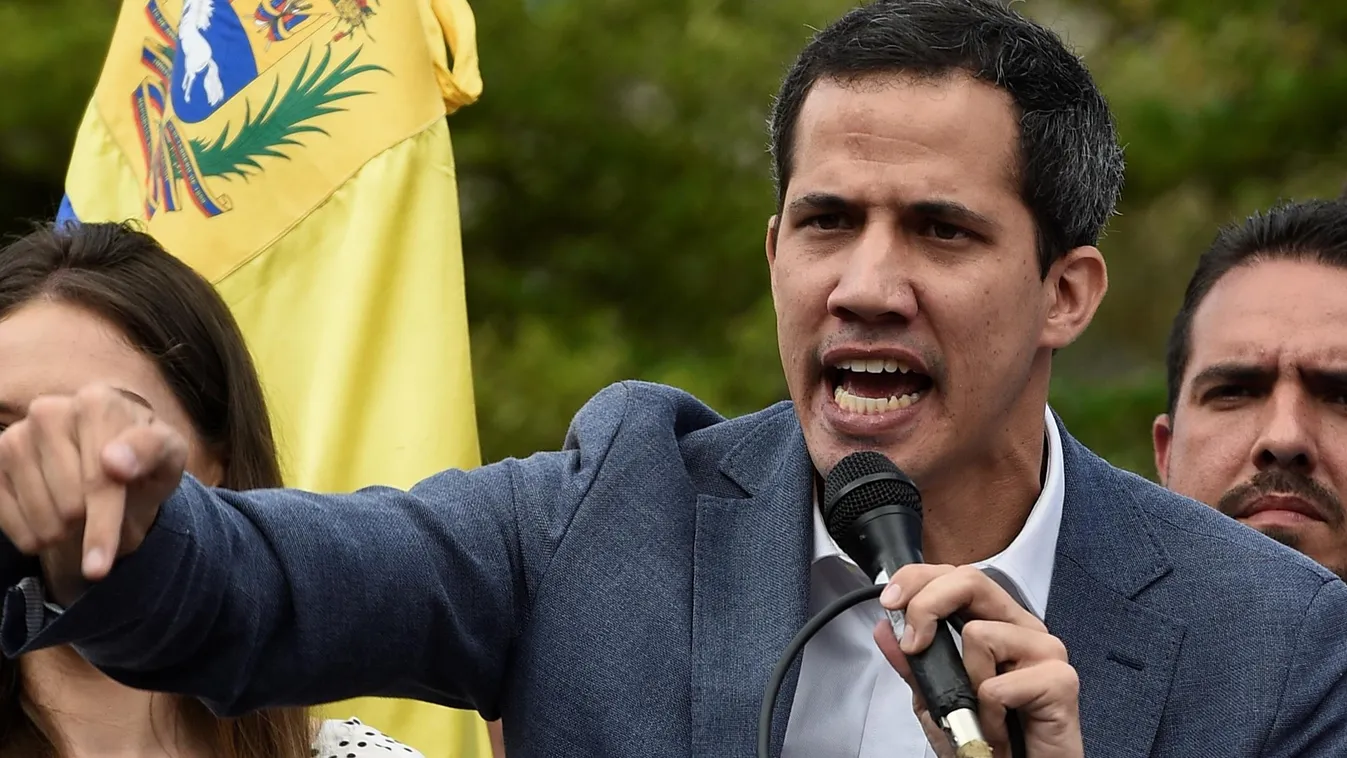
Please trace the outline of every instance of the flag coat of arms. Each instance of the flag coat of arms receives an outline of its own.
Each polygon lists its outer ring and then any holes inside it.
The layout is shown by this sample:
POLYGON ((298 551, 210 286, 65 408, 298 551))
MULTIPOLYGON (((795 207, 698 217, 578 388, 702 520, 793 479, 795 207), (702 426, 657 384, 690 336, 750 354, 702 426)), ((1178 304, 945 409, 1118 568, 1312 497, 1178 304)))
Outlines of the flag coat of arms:
MULTIPOLYGON (((319 491, 348 491, 375 484, 405 487, 438 470, 478 466, 454 163, 446 115, 474 101, 481 92, 473 15, 465 0, 124 0, 102 73, 77 135, 58 220, 113 221, 136 219, 170 251, 210 279, 226 298, 245 333, 267 392, 288 485, 319 491)), ((357 717, 434 758, 491 755, 483 723, 475 714, 406 701, 363 699, 324 707, 325 716, 357 717)))

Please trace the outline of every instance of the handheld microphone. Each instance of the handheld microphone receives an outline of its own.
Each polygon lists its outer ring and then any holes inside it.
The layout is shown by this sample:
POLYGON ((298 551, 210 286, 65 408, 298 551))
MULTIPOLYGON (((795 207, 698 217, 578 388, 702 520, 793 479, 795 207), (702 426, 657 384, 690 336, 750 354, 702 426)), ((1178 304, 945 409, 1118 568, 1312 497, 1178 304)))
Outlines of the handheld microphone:
MULTIPOLYGON (((922 562, 922 515, 920 493, 911 479, 880 453, 869 451, 850 454, 839 462, 825 480, 822 514, 829 533, 841 549, 877 583, 884 583, 904 565, 922 562)), ((934 640, 926 650, 906 657, 933 719, 946 731, 961 758, 990 757, 992 753, 981 732, 977 714, 977 699, 947 622, 938 623, 934 640)), ((903 620, 900 610, 887 612, 896 635, 901 637, 903 620)))

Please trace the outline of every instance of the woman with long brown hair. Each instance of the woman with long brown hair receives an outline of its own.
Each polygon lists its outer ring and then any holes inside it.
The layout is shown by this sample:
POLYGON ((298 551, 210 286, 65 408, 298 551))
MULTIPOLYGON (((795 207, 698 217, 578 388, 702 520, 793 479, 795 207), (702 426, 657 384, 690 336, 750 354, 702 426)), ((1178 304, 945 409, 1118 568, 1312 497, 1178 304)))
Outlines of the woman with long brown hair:
MULTIPOLYGON (((237 325, 211 285, 146 235, 121 224, 89 224, 39 230, 0 250, 0 429, 24 416, 32 402, 45 394, 67 393, 92 382, 109 384, 180 430, 191 442, 188 470, 201 481, 235 490, 278 487, 283 483, 261 385, 237 325)), ((420 757, 417 753, 355 720, 316 723, 305 709, 271 709, 232 719, 218 719, 197 700, 130 689, 99 672, 70 648, 50 648, 11 661, 0 656, 0 756, 7 758, 82 758, 95 755, 134 758, 358 758, 369 756, 420 757)), ((1 540, 8 554, 0 554, 0 570, 9 584, 41 572, 1 540)))

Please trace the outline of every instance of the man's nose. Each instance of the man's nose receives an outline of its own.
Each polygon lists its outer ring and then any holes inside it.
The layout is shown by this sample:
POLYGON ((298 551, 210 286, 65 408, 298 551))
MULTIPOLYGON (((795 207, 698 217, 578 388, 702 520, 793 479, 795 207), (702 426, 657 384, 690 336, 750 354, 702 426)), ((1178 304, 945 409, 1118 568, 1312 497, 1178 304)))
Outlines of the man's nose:
POLYGON ((1317 449, 1314 436, 1314 425, 1309 401, 1299 389, 1286 387, 1275 389, 1269 401, 1266 420, 1252 452, 1254 465, 1260 471, 1272 468, 1279 468, 1310 474, 1317 464, 1317 449))
POLYGON ((827 303, 831 314, 843 320, 868 322, 909 321, 915 319, 918 309, 912 278, 914 258, 898 230, 879 223, 870 223, 851 249, 843 253, 845 266, 827 303))

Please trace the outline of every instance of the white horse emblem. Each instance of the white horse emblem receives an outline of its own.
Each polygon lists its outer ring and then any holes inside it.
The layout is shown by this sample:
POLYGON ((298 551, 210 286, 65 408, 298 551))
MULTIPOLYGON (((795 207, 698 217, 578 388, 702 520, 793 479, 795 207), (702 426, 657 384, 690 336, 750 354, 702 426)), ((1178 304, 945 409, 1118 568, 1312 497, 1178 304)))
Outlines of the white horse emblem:
POLYGON ((208 101, 212 106, 218 105, 224 96, 223 86, 220 79, 219 68, 213 56, 213 51, 203 32, 209 29, 215 0, 184 0, 178 34, 179 42, 183 57, 185 72, 182 83, 184 102, 190 102, 192 87, 197 77, 204 71, 205 75, 203 83, 208 101))

